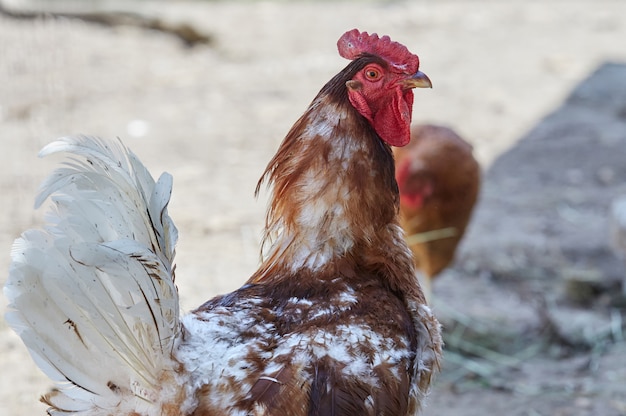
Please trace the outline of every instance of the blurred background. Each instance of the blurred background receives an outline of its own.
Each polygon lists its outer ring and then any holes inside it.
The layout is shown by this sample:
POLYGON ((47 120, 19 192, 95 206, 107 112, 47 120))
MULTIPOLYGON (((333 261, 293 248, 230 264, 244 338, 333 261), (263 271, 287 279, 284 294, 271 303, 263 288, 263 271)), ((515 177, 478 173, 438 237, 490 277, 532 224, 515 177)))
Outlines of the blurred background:
MULTIPOLYGON (((25 229, 43 224, 43 210, 32 210, 38 185, 58 160, 38 160, 39 149, 59 136, 81 133, 122 138, 156 176, 166 170, 175 176, 170 213, 181 231, 177 254, 177 278, 183 310, 189 310, 216 294, 237 288, 257 268, 266 194, 253 198, 255 184, 285 134, 320 88, 347 63, 336 52, 336 39, 351 28, 389 35, 420 56, 421 68, 433 81, 434 89, 416 91, 413 120, 451 126, 472 144, 484 174, 479 202, 454 264, 433 283, 434 309, 444 324, 448 346, 443 370, 433 390, 425 415, 626 415, 626 346, 624 342, 624 270, 619 198, 626 190, 626 2, 619 0, 530 1, 445 0, 435 1, 121 1, 1 0, 0 13, 0 235, 0 283, 5 281, 12 241, 25 229)), ((45 414, 45 406, 36 400, 51 385, 35 367, 18 338, 0 322, 0 415, 45 414)))

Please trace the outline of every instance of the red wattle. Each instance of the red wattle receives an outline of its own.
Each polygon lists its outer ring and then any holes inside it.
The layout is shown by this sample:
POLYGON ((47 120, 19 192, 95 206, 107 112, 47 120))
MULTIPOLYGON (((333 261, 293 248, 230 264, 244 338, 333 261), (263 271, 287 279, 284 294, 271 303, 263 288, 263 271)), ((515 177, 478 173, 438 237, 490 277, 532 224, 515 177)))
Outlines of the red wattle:
POLYGON ((407 145, 410 141, 410 128, 413 99, 413 92, 410 90, 404 91, 398 88, 389 104, 379 109, 375 115, 373 121, 373 127, 381 138, 388 144, 392 146, 401 147, 407 145))

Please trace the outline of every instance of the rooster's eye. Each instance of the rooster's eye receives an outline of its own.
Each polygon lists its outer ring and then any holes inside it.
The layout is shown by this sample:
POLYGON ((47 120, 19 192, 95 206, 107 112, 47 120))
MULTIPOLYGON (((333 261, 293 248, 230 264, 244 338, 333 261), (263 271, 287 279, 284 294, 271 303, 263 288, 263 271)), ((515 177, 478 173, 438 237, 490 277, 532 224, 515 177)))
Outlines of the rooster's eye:
POLYGON ((365 71, 365 75, 367 79, 371 81, 375 81, 379 79, 381 77, 381 73, 378 69, 374 68, 367 68, 365 71))

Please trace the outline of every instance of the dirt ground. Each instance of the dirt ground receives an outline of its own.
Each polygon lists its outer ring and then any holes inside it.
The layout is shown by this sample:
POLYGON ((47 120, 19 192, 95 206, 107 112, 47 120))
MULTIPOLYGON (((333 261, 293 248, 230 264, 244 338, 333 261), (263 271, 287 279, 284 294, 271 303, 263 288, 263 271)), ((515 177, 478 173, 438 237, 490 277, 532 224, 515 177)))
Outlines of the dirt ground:
MULTIPOLYGON (((256 269, 266 196, 253 200, 255 183, 284 135, 322 85, 347 63, 336 55, 335 41, 351 27, 389 35, 420 55, 423 70, 434 82, 433 90, 416 92, 414 121, 451 125, 472 143, 485 172, 481 200, 455 265, 434 284, 434 309, 445 325, 448 348, 444 368, 432 392, 425 415, 468 416, 626 415, 626 352, 618 285, 625 269, 609 248, 608 205, 626 190, 626 3, 618 0, 468 2, 444 1, 314 3, 268 2, 136 2, 133 10, 173 22, 187 22, 214 37, 212 45, 187 48, 170 35, 129 27, 109 28, 71 20, 22 21, 0 17, 0 196, 4 210, 0 222, 0 270, 7 270, 11 243, 26 228, 41 225, 43 213, 32 209, 37 186, 57 160, 37 160, 38 149, 58 136, 81 133, 123 138, 156 176, 162 171, 172 172, 175 182, 170 212, 180 230, 176 271, 184 311, 213 296, 236 288, 256 269), (592 282, 580 289, 575 282, 592 282)), ((43 415, 45 407, 36 400, 51 385, 35 367, 18 338, 0 322, 0 415, 43 415)), ((89 7, 129 10, 129 3, 89 2, 89 7)), ((41 4, 12 0, 4 3, 22 8, 41 4)), ((69 3, 47 2, 46 7, 67 7, 69 3)))

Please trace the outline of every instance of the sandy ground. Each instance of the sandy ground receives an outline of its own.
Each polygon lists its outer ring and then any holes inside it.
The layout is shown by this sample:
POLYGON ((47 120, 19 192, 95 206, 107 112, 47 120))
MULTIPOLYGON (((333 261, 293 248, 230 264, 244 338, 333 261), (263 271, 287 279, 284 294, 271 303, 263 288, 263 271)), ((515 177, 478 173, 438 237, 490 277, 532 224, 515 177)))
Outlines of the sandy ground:
MULTIPOLYGON (((73 21, 16 21, 0 17, 0 192, 4 209, 0 225, 0 270, 7 270, 12 240, 24 229, 42 224, 42 212, 31 209, 36 188, 55 161, 37 160, 37 150, 56 137, 79 132, 124 139, 156 176, 164 170, 174 174, 175 185, 170 212, 180 230, 177 273, 182 306, 185 311, 218 293, 234 289, 251 274, 258 262, 258 245, 265 207, 264 194, 256 202, 252 195, 256 181, 282 138, 322 85, 346 63, 336 54, 335 41, 345 30, 355 28, 390 35, 420 55, 423 70, 433 79, 433 91, 417 91, 413 120, 450 124, 472 143, 486 172, 548 113, 560 107, 572 90, 605 62, 626 62, 626 2, 599 0, 538 2, 515 0, 506 1, 438 1, 292 4, 280 2, 236 3, 137 2, 140 11, 175 21, 187 21, 216 37, 214 46, 187 49, 168 35, 131 28, 110 29, 73 21)), ((626 407, 626 347, 613 343, 599 355, 574 354, 564 358, 542 353, 512 370, 500 372, 501 382, 462 384, 462 388, 444 374, 433 391, 426 415, 625 415, 626 407)), ((484 318, 503 313, 515 322, 533 321, 535 314, 510 285, 489 277, 501 272, 490 259, 497 256, 501 241, 512 238, 503 230, 493 237, 478 225, 471 229, 460 256, 461 264, 435 284, 435 294, 461 312, 484 318), (474 286, 471 297, 465 284, 474 286)), ((0 327, 0 415, 44 414, 44 406, 36 398, 51 385, 33 365, 19 339, 1 322, 0 327)), ((479 225, 509 214, 483 205, 476 217, 479 225)), ((6 299, 0 299, 0 309, 6 309, 6 299)), ((534 163, 531 156, 522 163, 534 163)), ((560 310, 567 318, 569 309, 560 310)))

